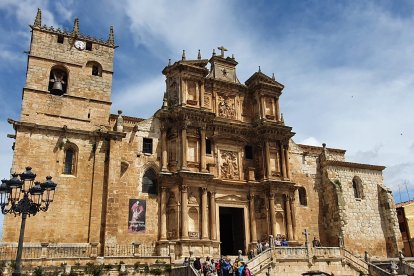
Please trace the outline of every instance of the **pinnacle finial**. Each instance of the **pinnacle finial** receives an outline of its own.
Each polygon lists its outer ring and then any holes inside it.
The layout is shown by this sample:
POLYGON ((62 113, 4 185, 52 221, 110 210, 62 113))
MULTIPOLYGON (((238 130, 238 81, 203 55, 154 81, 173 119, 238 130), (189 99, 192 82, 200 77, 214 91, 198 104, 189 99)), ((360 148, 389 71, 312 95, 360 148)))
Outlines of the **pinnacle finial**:
POLYGON ((42 9, 38 8, 37 14, 35 18, 35 20, 33 26, 36 27, 41 27, 41 10, 42 9))
POLYGON ((215 49, 213 49, 212 56, 216 56, 215 49))
POLYGON ((185 50, 183 50, 182 56, 182 60, 186 60, 185 50))
POLYGON ((77 18, 75 18, 73 28, 73 34, 77 34, 75 35, 79 34, 79 19, 77 18))
POLYGON ((280 122, 281 120, 282 125, 284 125, 284 120, 283 113, 281 113, 281 117, 280 122))
POLYGON ((235 55, 233 53, 231 58, 234 60, 235 59, 235 55))
POLYGON ((167 94, 168 93, 164 92, 163 101, 162 109, 163 108, 167 108, 168 107, 167 94))
POLYGON ((275 80, 275 76, 273 72, 272 74, 272 80, 276 81, 275 80))
POLYGON ((259 66, 258 72, 261 72, 261 66, 259 66))
POLYGON ((198 53, 198 58, 197 56, 198 60, 201 60, 201 53, 199 48, 198 53))
POLYGON ((111 45, 114 45, 115 44, 114 39, 114 33, 113 26, 110 26, 110 30, 108 39, 108 43, 111 45))
POLYGON ((171 59, 169 59, 168 64, 168 66, 171 66, 171 59))

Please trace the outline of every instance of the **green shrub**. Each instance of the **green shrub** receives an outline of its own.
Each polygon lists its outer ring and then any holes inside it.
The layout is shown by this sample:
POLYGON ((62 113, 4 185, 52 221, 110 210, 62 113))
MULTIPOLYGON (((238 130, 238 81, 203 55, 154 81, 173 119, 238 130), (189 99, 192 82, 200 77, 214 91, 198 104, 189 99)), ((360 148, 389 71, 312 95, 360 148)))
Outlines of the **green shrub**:
POLYGON ((34 275, 37 276, 42 276, 44 273, 43 269, 40 267, 36 267, 33 272, 34 275))

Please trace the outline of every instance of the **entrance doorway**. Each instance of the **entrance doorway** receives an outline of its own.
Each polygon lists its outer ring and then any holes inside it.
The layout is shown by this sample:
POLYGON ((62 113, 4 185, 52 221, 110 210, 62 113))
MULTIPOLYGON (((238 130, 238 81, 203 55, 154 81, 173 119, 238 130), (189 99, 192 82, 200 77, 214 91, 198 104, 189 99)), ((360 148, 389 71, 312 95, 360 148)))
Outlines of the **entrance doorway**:
POLYGON ((242 208, 220 207, 219 209, 220 231, 221 255, 231 255, 233 256, 238 255, 238 250, 242 250, 242 254, 244 255, 245 236, 244 213, 244 209, 242 208))

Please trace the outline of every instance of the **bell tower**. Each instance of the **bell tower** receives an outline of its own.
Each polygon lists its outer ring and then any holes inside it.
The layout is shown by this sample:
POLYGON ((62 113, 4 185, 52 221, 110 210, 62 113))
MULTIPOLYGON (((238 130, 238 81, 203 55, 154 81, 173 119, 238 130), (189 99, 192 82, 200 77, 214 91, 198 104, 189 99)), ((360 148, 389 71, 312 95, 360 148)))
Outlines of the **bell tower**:
POLYGON ((113 69, 113 59, 115 46, 113 29, 111 26, 108 39, 104 40, 81 34, 79 26, 79 20, 75 19, 72 31, 42 25, 41 11, 39 8, 34 23, 31 27, 32 31, 32 36, 28 60, 26 82, 23 91, 23 100, 21 116, 21 122, 43 124, 60 127, 63 125, 89 130, 95 129, 100 126, 108 124, 111 102, 111 93, 113 69))
MULTIPOLYGON (((104 188, 108 185, 110 142, 124 136, 124 132, 111 130, 109 119, 110 115, 114 52, 115 48, 113 27, 110 28, 108 40, 104 40, 85 35, 80 32, 79 20, 75 19, 72 31, 42 25, 41 10, 39 9, 31 29, 32 34, 27 66, 26 80, 23 90, 20 120, 9 119, 15 130, 14 154, 12 168, 12 172, 20 172, 29 164, 41 179, 50 175, 59 186, 59 191, 55 196, 55 201, 65 203, 66 208, 52 208, 46 216, 41 214, 30 220, 25 236, 25 242, 83 243, 103 244, 102 207, 105 203, 104 188), (53 224, 57 221, 65 221, 66 228, 48 230, 46 233, 42 224, 53 224)), ((2 241, 16 241, 19 220, 9 216, 5 220, 2 241)))

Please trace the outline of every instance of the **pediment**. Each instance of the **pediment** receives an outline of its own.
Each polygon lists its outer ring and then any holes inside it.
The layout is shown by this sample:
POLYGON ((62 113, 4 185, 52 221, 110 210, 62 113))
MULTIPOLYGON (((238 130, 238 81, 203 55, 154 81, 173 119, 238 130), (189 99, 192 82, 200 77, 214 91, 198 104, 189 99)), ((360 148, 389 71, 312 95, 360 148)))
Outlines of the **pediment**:
POLYGON ((224 196, 215 198, 217 199, 216 200, 222 201, 239 202, 244 201, 247 199, 240 197, 242 196, 234 195, 226 195, 224 196))

